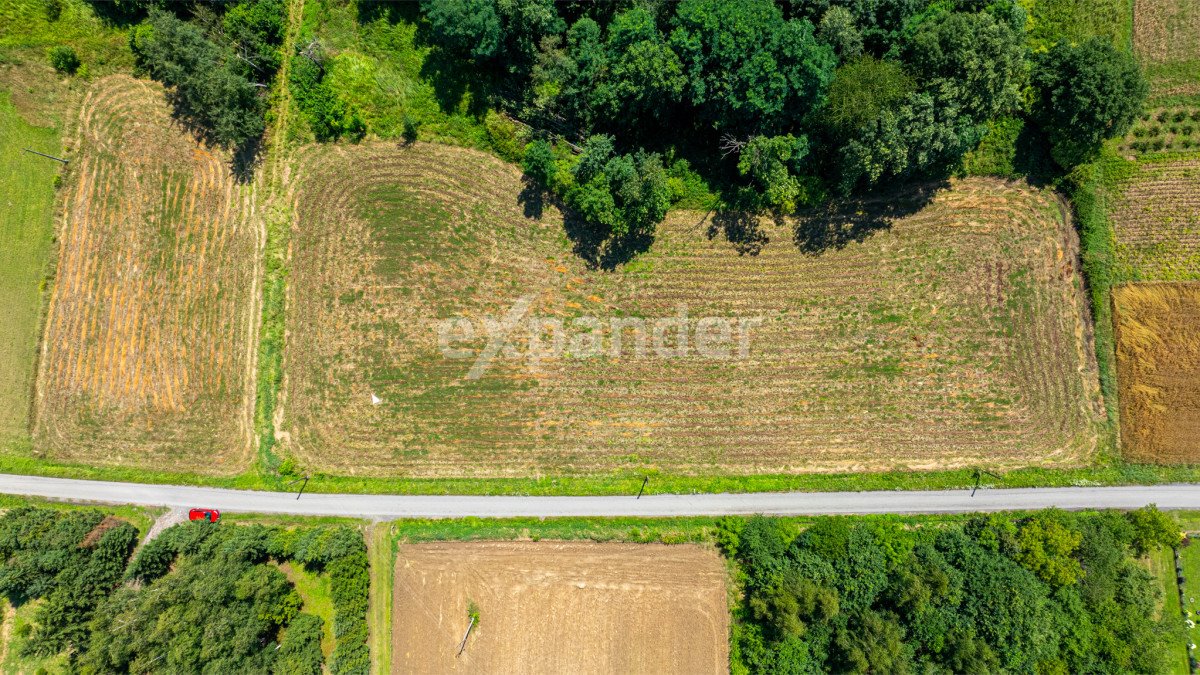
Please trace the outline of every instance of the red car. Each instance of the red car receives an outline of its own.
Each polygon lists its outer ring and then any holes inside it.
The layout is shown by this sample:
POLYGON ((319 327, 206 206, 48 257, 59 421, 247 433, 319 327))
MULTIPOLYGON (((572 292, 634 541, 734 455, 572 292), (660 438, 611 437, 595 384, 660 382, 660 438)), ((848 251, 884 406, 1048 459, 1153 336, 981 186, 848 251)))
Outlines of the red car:
POLYGON ((194 521, 202 520, 215 523, 220 519, 220 510, 203 508, 194 508, 189 510, 189 520, 194 521))

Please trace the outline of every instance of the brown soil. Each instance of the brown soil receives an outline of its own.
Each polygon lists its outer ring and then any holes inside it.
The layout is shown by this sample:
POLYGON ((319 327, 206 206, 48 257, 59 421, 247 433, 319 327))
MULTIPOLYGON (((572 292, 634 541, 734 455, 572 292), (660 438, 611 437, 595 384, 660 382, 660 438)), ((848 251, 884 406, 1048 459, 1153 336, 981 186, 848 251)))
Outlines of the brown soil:
POLYGON ((393 673, 722 673, 728 670, 729 623, 724 564, 715 552, 694 546, 541 542, 486 542, 406 545, 399 548, 394 585, 393 673), (480 616, 461 656, 455 655, 468 623, 468 608, 474 603, 480 616))
POLYGON ((1123 452, 1131 460, 1167 463, 1195 463, 1200 461, 1200 344, 1200 283, 1146 283, 1121 286, 1114 290, 1114 318, 1116 325, 1117 355, 1123 452))

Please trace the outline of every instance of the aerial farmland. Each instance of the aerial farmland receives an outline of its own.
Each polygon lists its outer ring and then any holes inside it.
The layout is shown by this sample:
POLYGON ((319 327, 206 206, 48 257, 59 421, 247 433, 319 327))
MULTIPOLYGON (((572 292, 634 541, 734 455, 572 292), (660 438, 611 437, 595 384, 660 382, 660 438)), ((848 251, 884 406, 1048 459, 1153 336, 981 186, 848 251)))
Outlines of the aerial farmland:
POLYGON ((0 672, 591 673, 1196 672, 1190 543, 1200 529, 1200 310, 1200 9, 1194 0, 688 0, 616 4, 529 0, 0 0, 0 494, 0 558, 0 672))

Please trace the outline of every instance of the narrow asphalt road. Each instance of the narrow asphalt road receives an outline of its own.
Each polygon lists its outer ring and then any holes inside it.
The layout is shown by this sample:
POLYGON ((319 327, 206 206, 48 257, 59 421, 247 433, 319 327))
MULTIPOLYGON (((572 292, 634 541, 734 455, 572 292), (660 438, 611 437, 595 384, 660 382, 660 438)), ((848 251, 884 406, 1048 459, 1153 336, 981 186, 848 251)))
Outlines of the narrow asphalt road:
POLYGON ((378 520, 407 518, 612 516, 662 517, 743 514, 810 515, 837 514, 922 513, 1021 510, 1055 507, 1066 509, 1108 508, 1131 509, 1153 503, 1164 509, 1200 509, 1200 484, 1100 487, 1007 489, 979 489, 972 498, 970 490, 667 495, 586 497, 498 496, 411 496, 307 493, 297 500, 295 494, 197 487, 107 482, 0 474, 0 493, 73 501, 172 507, 209 507, 231 512, 250 512, 318 516, 342 516, 378 520))

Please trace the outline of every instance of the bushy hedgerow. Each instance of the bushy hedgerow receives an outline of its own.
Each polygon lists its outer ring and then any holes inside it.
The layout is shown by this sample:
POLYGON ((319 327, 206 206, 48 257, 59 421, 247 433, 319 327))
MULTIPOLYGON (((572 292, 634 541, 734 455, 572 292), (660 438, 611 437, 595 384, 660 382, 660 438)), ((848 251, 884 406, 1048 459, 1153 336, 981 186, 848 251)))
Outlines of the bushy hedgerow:
POLYGON ((88 625, 98 605, 122 580, 126 564, 137 542, 137 529, 127 522, 109 517, 96 510, 62 511, 25 507, 11 510, 0 517, 0 593, 16 606, 37 599, 43 599, 34 616, 34 628, 24 649, 26 653, 44 656, 85 647, 88 641, 88 625))
POLYGON ((344 138, 355 141, 363 139, 366 131, 365 124, 357 112, 342 100, 334 90, 323 80, 323 69, 306 56, 298 55, 292 58, 289 85, 299 109, 306 117, 318 141, 329 141, 344 138))
POLYGON ((1134 557, 1159 546, 1179 544, 1179 525, 1153 507, 1126 514, 1115 512, 1073 514, 1051 510, 1016 519, 1004 514, 978 516, 965 522, 912 530, 887 521, 844 518, 822 518, 798 535, 775 519, 757 517, 744 522, 723 520, 722 546, 735 556, 744 574, 745 601, 736 614, 732 661, 735 672, 1160 672, 1177 617, 1153 621, 1162 590, 1134 557))

